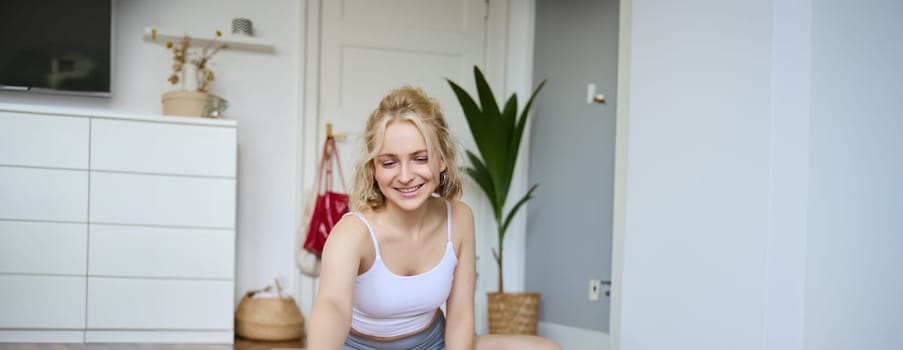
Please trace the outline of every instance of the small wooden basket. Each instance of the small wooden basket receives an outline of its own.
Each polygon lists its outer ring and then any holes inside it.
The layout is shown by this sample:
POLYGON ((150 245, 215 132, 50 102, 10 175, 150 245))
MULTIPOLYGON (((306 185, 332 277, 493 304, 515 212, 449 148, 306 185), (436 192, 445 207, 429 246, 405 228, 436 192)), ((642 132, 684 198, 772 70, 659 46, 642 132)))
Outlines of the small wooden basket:
POLYGON ((489 334, 519 334, 536 335, 537 331, 540 297, 539 293, 522 292, 524 293, 487 293, 488 297, 489 329, 489 334))
MULTIPOLYGON (((304 320, 296 303, 292 298, 275 297, 271 298, 253 298, 254 294, 272 290, 270 285, 266 289, 249 291, 242 297, 235 314, 235 331, 241 337, 254 340, 269 341, 282 341, 298 339, 304 337, 304 320)), ((279 291, 281 296, 281 287, 277 284, 279 291)))

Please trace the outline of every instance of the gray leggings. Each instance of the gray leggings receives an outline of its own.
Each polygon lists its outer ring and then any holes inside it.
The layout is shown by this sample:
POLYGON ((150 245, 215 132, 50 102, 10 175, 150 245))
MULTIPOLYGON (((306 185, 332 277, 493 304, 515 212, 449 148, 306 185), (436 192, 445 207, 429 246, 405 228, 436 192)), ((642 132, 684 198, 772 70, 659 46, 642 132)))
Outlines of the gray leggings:
POLYGON ((426 329, 416 334, 400 339, 389 341, 381 341, 364 338, 351 333, 347 336, 342 350, 441 350, 445 348, 445 319, 441 311, 436 320, 426 329))

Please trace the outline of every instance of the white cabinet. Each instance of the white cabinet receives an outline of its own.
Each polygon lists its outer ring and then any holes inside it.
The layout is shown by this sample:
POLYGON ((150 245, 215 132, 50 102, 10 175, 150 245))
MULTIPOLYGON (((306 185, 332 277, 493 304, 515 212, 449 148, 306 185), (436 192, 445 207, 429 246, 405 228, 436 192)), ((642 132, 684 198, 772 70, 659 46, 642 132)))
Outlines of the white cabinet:
POLYGON ((82 170, 70 170, 1 166, 0 173, 0 218, 16 220, 45 220, 59 222, 86 222, 88 210, 88 186, 89 172, 82 170))
POLYGON ((91 175, 90 222, 111 224, 146 225, 180 227, 196 227, 233 229, 235 222, 235 196, 236 184, 235 179, 174 176, 96 172, 91 175))
POLYGON ((0 274, 7 273, 80 276, 84 277, 87 266, 87 224, 81 223, 64 223, 13 221, 0 221, 0 274))
POLYGON ((237 135, 236 122, 196 118, 128 115, 107 112, 0 104, 0 295, 0 342, 176 342, 231 343, 233 338, 237 135))
POLYGON ((44 115, 36 116, 32 114, 7 111, 0 111, 0 164, 7 165, 84 169, 88 169, 89 135, 89 118, 84 118, 55 115, 44 115))
POLYGON ((137 123, 130 121, 97 119, 91 122, 91 168, 95 170, 112 170, 145 173, 195 175, 234 178, 236 173, 236 128, 189 125, 177 125, 161 123, 137 123))
POLYGON ((108 330, 113 329, 202 329, 225 330, 232 329, 232 308, 223 308, 222 304, 233 304, 231 284, 225 281, 195 280, 140 279, 90 277, 88 281, 88 329, 108 330))
POLYGON ((228 230, 149 227, 109 225, 91 225, 90 259, 88 263, 90 275, 124 277, 136 276, 153 278, 162 277, 220 279, 231 279, 235 271, 233 248, 235 240, 234 231, 228 230))
POLYGON ((85 277, 0 274, 0 304, 0 329, 26 329, 31 328, 40 329, 79 330, 85 327, 85 305, 86 281, 85 277))

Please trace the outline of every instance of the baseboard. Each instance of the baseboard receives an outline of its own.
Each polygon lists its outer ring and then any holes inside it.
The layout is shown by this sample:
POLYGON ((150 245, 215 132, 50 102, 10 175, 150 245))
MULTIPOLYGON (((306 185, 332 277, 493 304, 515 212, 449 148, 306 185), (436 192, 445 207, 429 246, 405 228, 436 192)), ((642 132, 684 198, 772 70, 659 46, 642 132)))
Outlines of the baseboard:
POLYGON ((84 331, 64 330, 0 330, 0 343, 82 343, 84 338, 84 331))
POLYGON ((538 327, 538 334, 553 340, 558 343, 561 349, 566 350, 610 350, 610 339, 609 334, 601 332, 568 326, 560 324, 544 322, 539 322, 538 327))
POLYGON ((93 331, 89 330, 85 332, 85 343, 168 343, 187 344, 191 343, 198 344, 232 344, 234 341, 234 334, 232 330, 214 331, 93 331))

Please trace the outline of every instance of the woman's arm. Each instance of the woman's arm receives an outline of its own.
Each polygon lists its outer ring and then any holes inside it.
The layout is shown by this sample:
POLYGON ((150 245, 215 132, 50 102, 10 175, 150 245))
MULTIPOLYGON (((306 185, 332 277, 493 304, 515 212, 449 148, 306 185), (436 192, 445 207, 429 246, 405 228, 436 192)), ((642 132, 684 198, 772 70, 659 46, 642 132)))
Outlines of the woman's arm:
POLYGON ((446 303, 447 316, 446 331, 446 349, 457 350, 461 349, 472 350, 474 346, 474 304, 475 282, 475 250, 474 221, 471 209, 465 203, 454 200, 452 214, 452 236, 454 241, 460 242, 458 251, 458 260, 454 275, 454 279, 451 291, 446 303))
POLYGON ((350 328, 352 308, 352 294, 355 279, 357 275, 361 258, 361 228, 366 232, 366 227, 356 218, 350 219, 347 215, 333 228, 326 242, 322 256, 321 269, 318 292, 312 309, 308 331, 308 349, 317 350, 341 349, 350 328))

